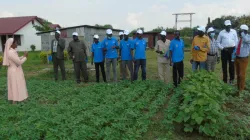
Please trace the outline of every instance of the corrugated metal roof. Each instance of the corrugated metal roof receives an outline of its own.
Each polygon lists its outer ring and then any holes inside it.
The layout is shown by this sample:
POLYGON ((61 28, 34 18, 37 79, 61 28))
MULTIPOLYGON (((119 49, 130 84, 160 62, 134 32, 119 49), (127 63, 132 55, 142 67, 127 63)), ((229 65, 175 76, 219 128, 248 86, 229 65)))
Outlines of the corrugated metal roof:
MULTIPOLYGON (((100 29, 105 29, 105 30, 109 28, 107 28, 94 26, 88 25, 78 25, 80 26, 75 26, 58 29, 61 30, 59 31, 63 30, 75 28, 87 27, 91 28, 100 29)), ((42 34, 47 33, 54 32, 57 30, 50 30, 52 31, 43 32, 39 32, 36 34, 42 34)), ((116 29, 111 29, 114 31, 122 31, 124 30, 116 29)))

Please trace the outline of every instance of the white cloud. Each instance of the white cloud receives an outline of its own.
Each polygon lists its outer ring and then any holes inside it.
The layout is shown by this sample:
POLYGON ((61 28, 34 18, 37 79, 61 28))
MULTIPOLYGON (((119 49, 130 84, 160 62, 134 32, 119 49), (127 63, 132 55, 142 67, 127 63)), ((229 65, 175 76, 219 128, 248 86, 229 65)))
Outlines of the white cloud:
POLYGON ((5 11, 4 12, 0 12, 0 17, 13 17, 14 15, 15 14, 5 11))
POLYGON ((129 25, 135 28, 136 27, 138 27, 140 23, 140 17, 144 14, 141 12, 137 13, 128 13, 126 20, 129 25))

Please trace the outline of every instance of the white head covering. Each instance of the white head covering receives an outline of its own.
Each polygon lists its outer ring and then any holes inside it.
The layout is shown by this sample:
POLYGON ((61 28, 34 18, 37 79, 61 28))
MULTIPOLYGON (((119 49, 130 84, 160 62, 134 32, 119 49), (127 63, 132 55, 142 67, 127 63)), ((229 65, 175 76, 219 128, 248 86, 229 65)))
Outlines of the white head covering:
POLYGON ((112 34, 112 30, 111 29, 107 29, 106 32, 106 34, 112 34))
POLYGON ((200 26, 196 29, 199 31, 201 31, 205 33, 206 31, 205 27, 204 26, 200 26))
POLYGON ((215 31, 213 27, 210 27, 207 31, 207 33, 209 33, 215 31))
POLYGON ((225 26, 227 26, 231 25, 231 21, 230 20, 226 20, 224 23, 225 26))
POLYGON ((57 29, 56 33, 60 34, 62 33, 58 30, 57 29))
POLYGON ((5 66, 9 66, 9 60, 8 56, 10 48, 14 41, 14 39, 12 38, 10 38, 6 41, 5 46, 4 54, 3 61, 3 65, 5 66))
POLYGON ((120 33, 119 31, 119 36, 123 35, 125 34, 121 31, 120 33))
POLYGON ((74 36, 78 36, 78 34, 79 33, 75 32, 71 35, 74 36))
POLYGON ((140 28, 139 30, 137 30, 138 35, 139 34, 143 34, 143 32, 140 28))
POLYGON ((129 35, 130 32, 127 30, 125 30, 124 33, 124 35, 129 35))
POLYGON ((99 39, 99 36, 98 35, 94 35, 95 40, 96 39, 99 39))
POLYGON ((250 28, 246 25, 244 24, 240 26, 241 31, 242 30, 244 30, 248 31, 249 29, 250 28))
POLYGON ((160 35, 166 36, 167 35, 166 31, 161 31, 160 35))

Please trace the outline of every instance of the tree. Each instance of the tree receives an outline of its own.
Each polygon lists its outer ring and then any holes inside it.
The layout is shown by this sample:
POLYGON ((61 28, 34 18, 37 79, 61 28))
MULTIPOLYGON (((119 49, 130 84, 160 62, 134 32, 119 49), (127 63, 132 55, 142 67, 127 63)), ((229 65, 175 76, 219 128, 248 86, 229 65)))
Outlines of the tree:
POLYGON ((166 30, 164 27, 160 26, 158 26, 158 27, 151 30, 151 31, 156 32, 160 32, 166 30))
POLYGON ((185 27, 181 30, 180 31, 181 36, 186 37, 190 37, 192 35, 193 31, 190 27, 185 27))
POLYGON ((244 15, 238 18, 238 27, 239 29, 240 25, 245 24, 249 26, 250 28, 250 15, 246 15, 248 16, 244 15))
POLYGON ((235 16, 230 16, 231 15, 227 16, 222 16, 219 18, 217 18, 211 22, 211 24, 206 25, 210 27, 212 26, 217 29, 220 30, 224 29, 224 24, 225 20, 230 20, 232 24, 232 28, 236 28, 239 26, 239 22, 238 19, 240 19, 235 16))
POLYGON ((99 24, 95 24, 96 27, 100 27, 109 29, 113 29, 113 26, 110 24, 101 25, 99 24))
POLYGON ((38 31, 44 32, 48 31, 53 30, 49 25, 53 24, 52 23, 46 20, 44 20, 43 19, 42 24, 41 26, 37 25, 32 26, 38 31))

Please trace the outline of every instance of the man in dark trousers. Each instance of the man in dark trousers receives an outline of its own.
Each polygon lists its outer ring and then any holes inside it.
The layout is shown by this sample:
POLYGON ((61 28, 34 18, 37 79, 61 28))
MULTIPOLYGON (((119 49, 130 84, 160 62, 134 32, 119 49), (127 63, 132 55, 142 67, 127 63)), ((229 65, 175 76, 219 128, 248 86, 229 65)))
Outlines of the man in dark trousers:
POLYGON ((104 83, 105 81, 106 83, 106 76, 104 66, 104 54, 102 45, 99 41, 99 37, 98 35, 94 35, 94 43, 92 45, 92 50, 91 48, 92 56, 92 60, 91 62, 92 66, 94 62, 95 63, 96 77, 96 82, 99 83, 99 68, 101 68, 102 75, 104 83))
POLYGON ((66 80, 65 72, 64 55, 65 44, 65 40, 61 38, 60 37, 61 32, 60 31, 56 31, 55 34, 55 39, 52 40, 51 45, 52 58, 54 70, 55 77, 55 81, 59 80, 58 79, 58 65, 60 68, 62 76, 62 80, 66 80))
POLYGON ((232 60, 232 54, 235 48, 235 47, 238 43, 238 39, 236 30, 232 29, 231 26, 231 22, 230 20, 226 20, 224 24, 225 25, 225 29, 220 32, 217 39, 218 45, 218 46, 222 51, 221 50, 221 55, 223 74, 223 81, 226 83, 228 83, 228 63, 229 65, 229 73, 230 77, 229 81, 230 85, 231 83, 232 85, 235 78, 235 75, 234 62, 230 61, 232 60))
POLYGON ((135 63, 134 70, 134 80, 137 80, 138 78, 138 74, 140 66, 142 70, 142 80, 146 80, 146 49, 147 45, 145 40, 142 38, 143 32, 140 28, 137 32, 137 37, 134 39, 134 43, 133 50, 135 50, 134 59, 135 63))
POLYGON ((179 31, 175 31, 175 38, 171 41, 170 46, 170 65, 173 65, 173 79, 175 87, 177 87, 180 83, 183 78, 184 74, 184 66, 183 62, 184 56, 184 42, 180 37, 180 33, 179 31))
POLYGON ((79 85, 81 81, 80 77, 81 73, 80 75, 81 71, 84 79, 85 84, 87 81, 88 83, 88 78, 87 67, 86 60, 87 56, 86 49, 87 48, 85 43, 84 42, 79 40, 77 31, 73 33, 73 40, 69 43, 68 52, 68 53, 70 57, 73 61, 74 65, 74 72, 75 70, 76 80, 79 85))

